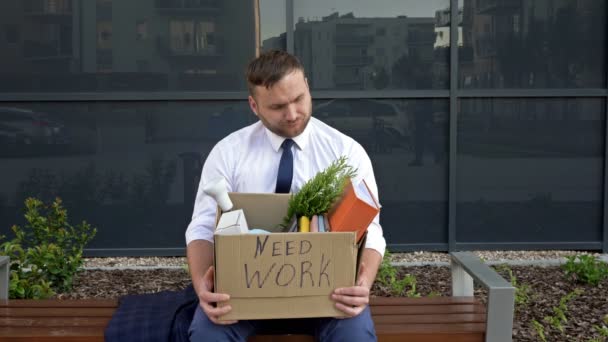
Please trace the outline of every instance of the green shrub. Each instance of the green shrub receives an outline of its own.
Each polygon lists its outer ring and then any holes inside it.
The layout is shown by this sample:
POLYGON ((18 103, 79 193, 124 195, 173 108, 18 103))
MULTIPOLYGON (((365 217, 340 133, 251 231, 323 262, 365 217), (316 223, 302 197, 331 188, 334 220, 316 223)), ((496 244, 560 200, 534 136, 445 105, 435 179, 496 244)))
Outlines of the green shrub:
MULTIPOLYGON (((587 342, 603 342, 608 341, 608 326, 607 326, 603 324, 601 326, 599 325, 593 325, 594 329, 596 330, 599 335, 599 337, 589 339, 589 341, 587 342)), ((608 319, 605 318, 604 321, 607 325, 608 323, 608 319)))
POLYGON ((417 284, 417 280, 415 276, 410 274, 406 274, 403 279, 397 281, 393 284, 392 289, 392 294, 396 296, 400 296, 405 293, 406 297, 418 297, 422 296, 418 293, 416 288, 417 284), (409 286, 409 290, 406 290, 409 286))
POLYGON ((546 342, 547 340, 546 338, 545 329, 544 325, 539 322, 535 319, 533 319, 532 322, 533 327, 536 332, 538 336, 541 341, 546 342))
POLYGON ((387 250, 386 250, 380 266, 377 273, 376 280, 383 285, 389 287, 396 281, 397 273, 397 269, 391 265, 390 258, 391 253, 387 250))
POLYGON ((534 319, 532 321, 532 325, 540 340, 546 342, 546 334, 549 329, 557 330, 560 334, 564 334, 565 329, 563 325, 568 323, 567 312, 568 314, 568 305, 571 300, 583 293, 582 289, 577 288, 573 291, 560 298, 559 305, 552 308, 553 315, 548 315, 543 318, 543 322, 548 323, 548 327, 534 319))
POLYGON ((567 262, 562 266, 565 271, 566 276, 580 282, 593 285, 598 285, 604 278, 608 277, 608 264, 599 260, 595 257, 590 255, 579 255, 575 256, 570 256, 566 258, 567 262))
POLYGON ((584 291, 578 288, 573 291, 567 294, 560 299, 559 305, 552 308, 554 315, 551 315, 544 317, 544 321, 551 324, 552 327, 562 333, 564 332, 563 324, 568 323, 567 314, 568 309, 567 305, 571 300, 582 293, 584 291))
POLYGON ((507 265, 503 264, 496 267, 498 271, 507 273, 509 277, 511 285, 515 288, 515 304, 518 306, 524 306, 530 303, 532 295, 533 295, 532 290, 529 285, 524 283, 520 284, 517 279, 512 270, 507 266, 507 265))
POLYGON ((408 274, 399 280, 397 279, 398 273, 397 269, 390 263, 390 254, 388 250, 385 253, 377 274, 376 279, 379 283, 388 288, 391 294, 395 296, 400 296, 404 294, 408 297, 420 297, 420 293, 417 293, 416 286, 417 282, 415 276, 408 274), (409 287, 409 290, 405 290, 409 287))
POLYGON ((63 292, 71 289, 74 275, 83 263, 82 257, 83 247, 96 235, 96 229, 92 227, 85 221, 74 227, 68 223, 67 210, 63 208, 61 200, 58 198, 49 206, 44 205, 40 200, 28 197, 25 201, 25 217, 27 222, 23 228, 15 225, 11 228, 15 235, 15 238, 0 245, 0 254, 11 257, 9 293, 9 298, 28 298, 39 299, 52 297, 55 292, 63 292))

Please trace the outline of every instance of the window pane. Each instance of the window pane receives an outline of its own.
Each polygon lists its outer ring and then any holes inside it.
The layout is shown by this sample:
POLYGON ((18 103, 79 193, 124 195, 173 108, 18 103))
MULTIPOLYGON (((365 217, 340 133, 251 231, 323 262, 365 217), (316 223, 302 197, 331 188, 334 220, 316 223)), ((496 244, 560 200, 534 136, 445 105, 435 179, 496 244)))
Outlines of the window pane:
POLYGON ((381 221, 387 241, 394 245, 420 243, 447 243, 447 196, 448 104, 447 100, 375 100, 336 99, 315 101, 314 112, 316 117, 358 141, 366 150, 372 160, 382 206, 381 221))
MULTIPOLYGON (((9 226, 23 221, 21 210, 25 196, 34 196, 48 201, 58 195, 63 199, 73 221, 87 220, 100 229, 90 248, 182 248, 184 244, 184 231, 190 219, 202 161, 217 141, 233 131, 254 122, 257 118, 250 112, 246 101, 183 102, 41 103, 6 103, 0 111, 0 161, 3 176, 0 180, 0 233, 10 236, 9 226)), ((314 102, 318 118, 358 140, 367 150, 374 165, 382 206, 382 223, 388 240, 393 244, 446 242, 447 192, 447 100, 334 100, 314 102)))
POLYGON ((274 49, 283 50, 287 50, 286 45, 286 7, 285 0, 260 0, 260 9, 261 43, 263 51, 274 49))
POLYGON ((444 89, 448 87, 449 79, 448 69, 449 55, 449 0, 418 1, 414 0, 385 0, 361 2, 343 2, 336 0, 315 0, 311 1, 294 1, 294 37, 295 51, 305 66, 309 82, 314 89, 345 89, 369 90, 392 89, 444 89))
POLYGON ((601 241, 605 103, 598 99, 471 99, 462 101, 460 110, 458 126, 458 164, 457 179, 458 193, 457 242, 578 242, 601 241))
POLYGON ((145 1, 127 0, 121 1, 111 0, 83 1, 61 0, 0 1, 1 36, 0 41, 0 92, 183 91, 237 91, 246 89, 242 71, 248 61, 255 56, 259 33, 259 14, 254 1, 220 0, 155 0, 145 1))
POLYGON ((13 236, 10 226, 23 223, 23 200, 31 195, 49 202, 58 195, 63 199, 72 223, 86 220, 99 229, 89 248, 185 248, 184 232, 190 220, 202 162, 216 142, 229 133, 256 120, 245 101, 233 102, 217 101, 189 102, 38 103, 34 104, 13 103, 0 105, 0 161, 2 177, 0 177, 0 235, 13 236))
POLYGON ((463 47, 459 49, 459 85, 463 88, 600 88, 606 87, 606 1, 500 0, 459 0, 463 10, 463 47))

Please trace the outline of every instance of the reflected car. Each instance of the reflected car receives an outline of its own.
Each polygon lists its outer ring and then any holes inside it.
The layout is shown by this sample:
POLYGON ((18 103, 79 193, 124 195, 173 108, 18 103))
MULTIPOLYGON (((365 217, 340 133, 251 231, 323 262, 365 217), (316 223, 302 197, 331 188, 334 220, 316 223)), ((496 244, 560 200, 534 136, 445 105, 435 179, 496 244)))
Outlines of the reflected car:
POLYGON ((409 148, 410 141, 409 124, 408 117, 393 103, 387 101, 368 99, 335 99, 326 102, 320 103, 313 108, 313 115, 322 121, 355 139, 371 152, 389 152, 394 148, 409 148))
POLYGON ((20 108, 8 107, 0 107, 0 141, 21 145, 52 144, 66 144, 69 142, 64 125, 56 121, 50 119, 48 114, 20 108))

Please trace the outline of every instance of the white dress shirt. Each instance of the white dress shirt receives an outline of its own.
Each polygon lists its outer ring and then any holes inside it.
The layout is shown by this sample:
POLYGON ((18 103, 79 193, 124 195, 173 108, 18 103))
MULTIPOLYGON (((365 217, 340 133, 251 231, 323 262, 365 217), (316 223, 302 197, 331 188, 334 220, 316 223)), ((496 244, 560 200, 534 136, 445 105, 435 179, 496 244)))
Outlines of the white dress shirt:
MULTIPOLYGON (((214 199, 204 193, 202 189, 207 182, 222 175, 228 183, 228 191, 254 193, 274 193, 275 189, 279 162, 282 154, 281 145, 285 138, 274 134, 259 121, 229 135, 216 144, 205 161, 202 172, 194 207, 192 220, 186 231, 186 244, 194 240, 202 239, 213 242, 214 225, 217 205, 214 199)), ((291 192, 296 192, 309 180, 344 154, 347 158, 347 163, 356 169, 357 174, 354 183, 364 179, 375 197, 379 198, 371 161, 362 146, 353 139, 315 118, 312 116, 305 130, 298 136, 293 138, 295 143, 292 147, 294 162, 291 192)), ((386 246, 378 214, 369 227, 365 247, 375 249, 383 256, 386 246)))

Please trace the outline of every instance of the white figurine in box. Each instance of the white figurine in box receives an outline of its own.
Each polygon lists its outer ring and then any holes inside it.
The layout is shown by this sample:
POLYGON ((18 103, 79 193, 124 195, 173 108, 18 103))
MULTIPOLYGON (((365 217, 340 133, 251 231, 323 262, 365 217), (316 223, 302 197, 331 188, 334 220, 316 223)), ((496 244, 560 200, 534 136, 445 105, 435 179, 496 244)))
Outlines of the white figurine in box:
POLYGON ((231 235, 238 234, 247 234, 249 230, 243 209, 233 210, 232 211, 233 205, 228 195, 226 181, 222 176, 213 180, 206 185, 203 190, 204 192, 215 199, 222 211, 220 218, 216 227, 215 234, 231 235))

